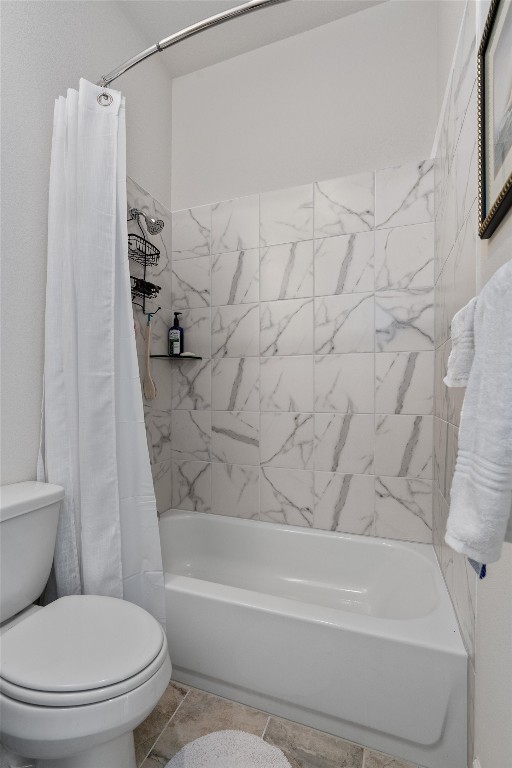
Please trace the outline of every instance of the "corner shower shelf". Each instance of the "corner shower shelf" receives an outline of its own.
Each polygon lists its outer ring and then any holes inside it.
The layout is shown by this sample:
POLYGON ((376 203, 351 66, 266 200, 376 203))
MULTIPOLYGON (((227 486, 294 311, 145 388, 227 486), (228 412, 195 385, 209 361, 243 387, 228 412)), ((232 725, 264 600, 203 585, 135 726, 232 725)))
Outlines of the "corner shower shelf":
POLYGON ((172 360, 202 360, 203 358, 197 355, 190 355, 182 356, 178 355, 174 356, 166 355, 150 355, 151 358, 165 359, 172 360))

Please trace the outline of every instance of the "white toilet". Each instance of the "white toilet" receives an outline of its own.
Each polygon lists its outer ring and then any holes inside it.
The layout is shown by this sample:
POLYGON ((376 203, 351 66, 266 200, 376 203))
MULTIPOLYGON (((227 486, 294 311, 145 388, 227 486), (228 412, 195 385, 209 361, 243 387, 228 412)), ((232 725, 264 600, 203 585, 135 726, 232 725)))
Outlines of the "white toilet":
POLYGON ((0 742, 14 752, 36 761, 37 768, 136 768, 132 731, 153 709, 170 680, 171 668, 165 633, 159 623, 148 613, 134 604, 113 598, 96 596, 66 596, 43 608, 31 604, 43 591, 51 569, 62 491, 61 487, 37 482, 22 482, 0 488, 0 742))

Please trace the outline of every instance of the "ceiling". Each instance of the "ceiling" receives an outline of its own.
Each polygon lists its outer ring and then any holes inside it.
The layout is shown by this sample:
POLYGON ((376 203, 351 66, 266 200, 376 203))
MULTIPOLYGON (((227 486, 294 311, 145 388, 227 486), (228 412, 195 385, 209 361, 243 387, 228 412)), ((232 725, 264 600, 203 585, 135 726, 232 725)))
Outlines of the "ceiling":
MULTIPOLYGON (((163 52, 160 58, 174 78, 328 23, 379 4, 387 0, 290 0, 279 5, 268 7, 206 31, 163 52)), ((240 4, 242 0, 129 0, 120 0, 119 5, 140 33, 146 48, 192 24, 240 4)), ((133 56, 140 52, 134 51, 133 56)))

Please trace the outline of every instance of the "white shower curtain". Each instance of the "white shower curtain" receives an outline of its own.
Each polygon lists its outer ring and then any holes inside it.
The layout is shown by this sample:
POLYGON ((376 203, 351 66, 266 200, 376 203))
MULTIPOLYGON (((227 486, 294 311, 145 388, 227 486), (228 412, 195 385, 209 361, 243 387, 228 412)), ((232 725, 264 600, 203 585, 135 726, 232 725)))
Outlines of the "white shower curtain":
POLYGON ((79 91, 71 90, 55 102, 49 200, 43 424, 38 478, 64 486, 65 496, 61 511, 54 562, 55 597, 79 593, 115 596, 139 604, 165 624, 163 578, 157 515, 145 430, 131 306, 127 238, 125 103, 119 92, 108 90, 112 102, 104 107, 103 89, 81 79, 79 91))

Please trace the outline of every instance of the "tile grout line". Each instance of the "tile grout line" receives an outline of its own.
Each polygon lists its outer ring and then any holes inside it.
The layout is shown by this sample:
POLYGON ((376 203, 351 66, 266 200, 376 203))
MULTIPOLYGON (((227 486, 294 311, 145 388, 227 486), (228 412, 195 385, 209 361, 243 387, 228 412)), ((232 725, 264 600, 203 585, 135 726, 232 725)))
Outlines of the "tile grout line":
POLYGON ((169 719, 165 724, 145 756, 140 766, 142 768, 143 764, 147 759, 163 733, 170 724, 173 719, 190 693, 190 689, 189 689, 169 719))
POLYGON ((264 739, 266 733, 271 717, 271 715, 269 715, 266 722, 261 738, 264 739))

